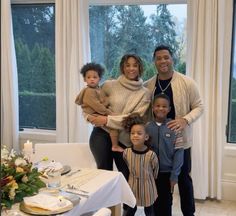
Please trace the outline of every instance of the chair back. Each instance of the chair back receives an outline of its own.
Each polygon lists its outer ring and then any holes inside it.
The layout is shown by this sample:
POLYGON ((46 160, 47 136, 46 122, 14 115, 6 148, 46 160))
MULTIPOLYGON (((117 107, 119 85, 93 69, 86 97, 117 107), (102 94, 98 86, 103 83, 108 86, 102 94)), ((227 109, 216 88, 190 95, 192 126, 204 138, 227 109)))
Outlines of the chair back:
POLYGON ((39 143, 35 144, 35 153, 33 159, 34 163, 35 162, 42 160, 42 158, 47 157, 51 160, 54 160, 60 162, 64 165, 70 165, 71 167, 90 168, 96 168, 96 164, 93 156, 90 150, 89 145, 88 143, 39 143))

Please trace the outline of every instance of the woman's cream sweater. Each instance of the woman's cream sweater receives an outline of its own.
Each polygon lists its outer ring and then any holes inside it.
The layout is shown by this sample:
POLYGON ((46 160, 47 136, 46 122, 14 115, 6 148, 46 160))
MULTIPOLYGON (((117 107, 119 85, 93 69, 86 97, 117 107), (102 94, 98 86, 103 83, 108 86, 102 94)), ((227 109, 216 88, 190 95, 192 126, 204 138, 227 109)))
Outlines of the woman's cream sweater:
POLYGON ((129 136, 123 129, 122 124, 123 118, 127 116, 132 113, 139 113, 142 117, 150 105, 151 99, 151 92, 147 88, 143 87, 143 82, 141 78, 137 81, 129 80, 122 74, 117 80, 106 80, 102 86, 102 89, 108 98, 110 106, 109 107, 113 113, 118 115, 108 115, 107 127, 121 130, 119 136, 119 141, 126 146, 130 146, 129 136))

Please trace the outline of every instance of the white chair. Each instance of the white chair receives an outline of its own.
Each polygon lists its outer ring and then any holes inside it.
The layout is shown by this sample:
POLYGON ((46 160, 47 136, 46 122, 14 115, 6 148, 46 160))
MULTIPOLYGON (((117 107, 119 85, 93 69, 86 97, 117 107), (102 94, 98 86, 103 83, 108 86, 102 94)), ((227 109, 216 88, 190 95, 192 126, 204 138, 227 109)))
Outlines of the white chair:
POLYGON ((106 207, 102 208, 98 210, 95 212, 90 212, 80 215, 83 216, 111 216, 111 212, 112 213, 110 209, 108 208, 104 208, 106 207))
POLYGON ((39 143, 35 144, 35 153, 33 157, 33 161, 36 162, 42 160, 42 158, 47 157, 51 160, 54 160, 60 162, 64 165, 70 165, 71 167, 90 168, 96 168, 96 164, 93 156, 90 150, 89 145, 88 143, 39 143))
POLYGON ((111 216, 111 210, 108 208, 102 208, 100 209, 91 216, 111 216))

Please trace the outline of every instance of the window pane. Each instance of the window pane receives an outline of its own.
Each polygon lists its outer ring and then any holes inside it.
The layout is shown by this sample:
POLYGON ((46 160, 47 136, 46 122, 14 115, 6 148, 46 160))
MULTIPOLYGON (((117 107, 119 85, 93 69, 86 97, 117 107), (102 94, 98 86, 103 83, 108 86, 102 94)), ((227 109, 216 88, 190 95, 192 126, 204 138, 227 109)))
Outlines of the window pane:
POLYGON ((232 49, 231 62, 231 68, 230 85, 229 104, 228 126, 227 141, 231 143, 236 143, 236 43, 235 39, 236 37, 236 1, 234 1, 234 18, 233 33, 232 37, 233 37, 232 49))
POLYGON ((152 55, 154 50, 157 45, 163 43, 171 46, 174 54, 175 65, 175 69, 185 74, 186 62, 185 58, 186 50, 186 28, 187 8, 187 4, 161 4, 159 5, 134 5, 130 6, 126 5, 118 6, 90 6, 89 12, 90 24, 90 32, 92 60, 93 61, 103 64, 107 70, 103 79, 114 78, 119 76, 118 66, 120 59, 125 53, 136 53, 143 59, 145 66, 145 72, 143 76, 144 81, 156 73, 152 62, 152 55))
POLYGON ((55 29, 54 4, 36 4, 26 5, 19 4, 21 5, 12 5, 13 29, 15 44, 17 62, 18 74, 19 102, 19 116, 20 128, 30 127, 31 128, 40 128, 55 129, 56 125, 55 88, 55 29))

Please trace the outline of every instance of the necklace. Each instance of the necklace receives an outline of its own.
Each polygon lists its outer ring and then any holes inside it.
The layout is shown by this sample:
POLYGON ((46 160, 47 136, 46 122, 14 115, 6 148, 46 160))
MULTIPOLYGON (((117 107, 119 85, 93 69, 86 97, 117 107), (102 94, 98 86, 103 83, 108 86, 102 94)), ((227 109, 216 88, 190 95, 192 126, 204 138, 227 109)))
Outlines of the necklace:
POLYGON ((160 88, 161 92, 161 94, 166 94, 164 92, 166 91, 169 86, 170 86, 172 78, 164 89, 163 89, 160 83, 159 78, 157 78, 158 80, 158 84, 160 88))

